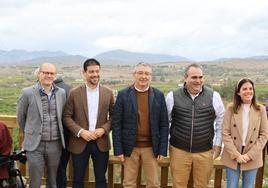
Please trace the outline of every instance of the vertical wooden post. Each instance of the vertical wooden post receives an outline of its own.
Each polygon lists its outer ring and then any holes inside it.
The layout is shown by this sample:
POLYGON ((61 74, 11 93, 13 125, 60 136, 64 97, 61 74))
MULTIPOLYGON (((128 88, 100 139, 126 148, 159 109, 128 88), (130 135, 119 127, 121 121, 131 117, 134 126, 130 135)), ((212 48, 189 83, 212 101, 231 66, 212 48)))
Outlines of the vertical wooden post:
POLYGON ((266 145, 263 150, 263 166, 258 169, 255 182, 255 188, 262 188, 263 180, 264 169, 265 163, 265 155, 266 153, 267 145, 266 145))
MULTIPOLYGON (((19 169, 22 175, 25 176, 26 174, 26 164, 19 163, 19 169)), ((21 148, 23 141, 23 132, 21 128, 19 128, 19 145, 21 148)))
POLYGON ((161 178, 160 187, 163 188, 167 188, 168 182, 168 166, 162 166, 161 169, 161 178))
POLYGON ((221 188, 222 174, 222 169, 215 168, 215 172, 214 183, 214 188, 221 188))
POLYGON ((68 186, 72 186, 73 180, 73 167, 72 162, 72 158, 71 156, 68 163, 68 167, 67 180, 67 184, 68 186))
POLYGON ((108 188, 113 188, 114 186, 114 180, 113 182, 114 174, 113 176, 114 172, 114 164, 109 164, 108 167, 108 188))

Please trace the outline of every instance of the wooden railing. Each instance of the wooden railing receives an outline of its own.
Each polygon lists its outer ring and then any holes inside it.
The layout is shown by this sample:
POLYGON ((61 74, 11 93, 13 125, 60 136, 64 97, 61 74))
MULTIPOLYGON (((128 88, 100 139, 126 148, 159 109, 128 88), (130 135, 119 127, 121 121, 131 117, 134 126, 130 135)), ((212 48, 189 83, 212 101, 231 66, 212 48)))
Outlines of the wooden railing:
MULTIPOLYGON (((115 188, 122 187, 123 173, 123 166, 119 160, 114 156, 110 155, 109 159, 108 170, 108 188, 115 188), (120 182, 115 182, 115 175, 120 176, 120 182), (120 166, 115 169, 115 165, 120 166)), ((166 158, 159 163, 160 169, 160 182, 161 188, 166 188, 173 187, 169 183, 169 158, 166 158)), ((214 188, 222 188, 223 166, 220 160, 214 160, 214 188)), ((19 128, 18 127, 15 116, 6 116, 0 115, 0 121, 4 123, 8 126, 10 132, 13 134, 14 130, 19 128)), ((261 188, 263 180, 264 166, 258 170, 256 179, 255 188, 261 188)), ((73 170, 71 163, 69 165, 67 175, 67 185, 71 187, 72 184, 73 170)), ((84 181, 85 183, 85 187, 89 188, 94 187, 94 182, 90 180, 89 176, 90 170, 88 170, 84 181)), ((22 175, 27 178, 27 175, 26 171, 27 165, 20 164, 19 168, 20 168, 22 175)), ((139 173, 137 180, 139 187, 145 187, 145 185, 142 185, 141 178, 142 177, 141 172, 141 167, 139 173)), ((21 131, 19 131, 19 143, 21 146, 23 136, 21 131)), ((192 178, 189 179, 188 187, 193 187, 192 178)), ((265 158, 265 151, 264 156, 265 158)))

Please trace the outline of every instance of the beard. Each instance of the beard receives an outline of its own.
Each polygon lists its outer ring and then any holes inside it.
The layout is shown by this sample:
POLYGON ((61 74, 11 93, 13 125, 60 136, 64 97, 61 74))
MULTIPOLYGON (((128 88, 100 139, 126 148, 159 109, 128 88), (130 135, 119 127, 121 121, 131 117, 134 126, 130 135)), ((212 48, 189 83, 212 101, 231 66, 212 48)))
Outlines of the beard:
POLYGON ((99 77, 93 77, 91 78, 90 78, 88 82, 92 85, 96 86, 97 84, 98 86, 99 81, 99 77))

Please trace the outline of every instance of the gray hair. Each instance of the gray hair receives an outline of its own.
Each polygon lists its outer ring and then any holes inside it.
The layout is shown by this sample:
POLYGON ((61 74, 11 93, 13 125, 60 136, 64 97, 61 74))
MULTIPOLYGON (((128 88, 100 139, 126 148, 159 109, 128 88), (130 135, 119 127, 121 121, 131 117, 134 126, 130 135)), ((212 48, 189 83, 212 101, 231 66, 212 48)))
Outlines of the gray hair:
POLYGON ((136 72, 138 67, 140 66, 149 67, 152 73, 152 68, 150 64, 142 62, 137 63, 134 67, 133 72, 134 75, 136 72))
POLYGON ((35 69, 34 72, 34 77, 35 75, 38 79, 39 70, 40 72, 40 67, 39 67, 35 69))
POLYGON ((202 70, 203 70, 202 66, 201 65, 196 63, 193 63, 189 65, 185 68, 184 72, 184 76, 187 77, 188 76, 188 72, 191 67, 198 68, 202 70))

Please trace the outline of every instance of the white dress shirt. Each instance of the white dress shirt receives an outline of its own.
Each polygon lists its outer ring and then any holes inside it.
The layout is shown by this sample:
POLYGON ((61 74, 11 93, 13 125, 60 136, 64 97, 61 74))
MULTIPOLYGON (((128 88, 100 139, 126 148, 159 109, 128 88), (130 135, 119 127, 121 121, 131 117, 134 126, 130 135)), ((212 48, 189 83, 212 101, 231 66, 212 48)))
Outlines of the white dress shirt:
MULTIPOLYGON (((214 137, 213 145, 221 146, 222 144, 222 126, 224 115, 224 111, 225 111, 223 103, 220 96, 218 92, 214 91, 213 94, 213 100, 212 98, 213 103, 213 107, 215 111, 216 117, 214 123, 215 136, 214 137)), ((174 104, 173 91, 172 91, 168 93, 166 97, 166 102, 168 114, 169 119, 170 123, 172 119, 171 116, 172 111, 174 104)), ((192 99, 193 99, 199 95, 200 94, 194 95, 196 96, 191 95, 192 99)))
POLYGON ((89 127, 89 131, 90 131, 94 132, 96 128, 96 125, 98 113, 99 97, 99 83, 98 86, 94 89, 89 88, 91 87, 86 86, 87 90, 87 103, 88 109, 89 127))
MULTIPOLYGON (((86 84, 87 100, 88 113, 89 123, 88 128, 89 126, 89 131, 90 131, 94 132, 96 128, 96 125, 98 113, 99 95, 99 83, 98 86, 94 89, 89 88, 86 84)), ((85 129, 81 128, 78 133, 77 136, 78 137, 80 137, 80 133, 85 129)))

